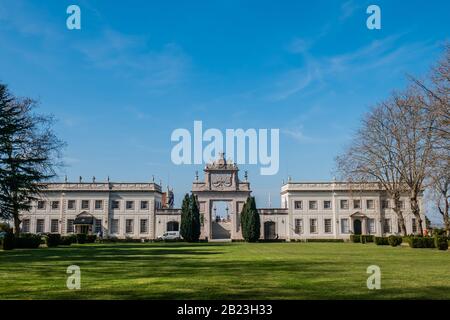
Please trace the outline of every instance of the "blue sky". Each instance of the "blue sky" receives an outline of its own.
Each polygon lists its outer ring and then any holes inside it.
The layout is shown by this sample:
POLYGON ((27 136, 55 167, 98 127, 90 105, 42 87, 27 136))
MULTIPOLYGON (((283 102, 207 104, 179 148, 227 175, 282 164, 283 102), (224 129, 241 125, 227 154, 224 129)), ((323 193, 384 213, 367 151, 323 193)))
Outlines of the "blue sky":
POLYGON ((258 166, 241 166, 247 170, 259 207, 267 206, 269 192, 274 206, 278 206, 281 181, 291 175, 293 180, 312 181, 331 180, 334 158, 348 142, 362 114, 392 91, 404 87, 406 74, 424 76, 429 66, 440 56, 443 42, 448 39, 450 3, 446 1, 211 1, 38 1, 0 0, 0 81, 7 83, 15 94, 40 99, 40 112, 54 114, 57 119, 56 132, 67 144, 64 155, 67 166, 61 173, 76 181, 80 175, 86 180, 94 176, 103 181, 109 175, 113 181, 150 181, 153 175, 175 189, 177 205, 183 193, 189 191, 196 170, 202 170, 202 166, 176 166, 171 163, 170 152, 174 144, 170 140, 171 131, 178 128, 192 129, 194 120, 202 120, 205 128, 280 128, 280 172, 273 176, 260 176, 258 166), (382 12, 382 30, 366 29, 366 7, 371 4, 380 5, 382 12), (66 9, 72 3, 81 7, 82 29, 70 31, 66 28, 66 9))

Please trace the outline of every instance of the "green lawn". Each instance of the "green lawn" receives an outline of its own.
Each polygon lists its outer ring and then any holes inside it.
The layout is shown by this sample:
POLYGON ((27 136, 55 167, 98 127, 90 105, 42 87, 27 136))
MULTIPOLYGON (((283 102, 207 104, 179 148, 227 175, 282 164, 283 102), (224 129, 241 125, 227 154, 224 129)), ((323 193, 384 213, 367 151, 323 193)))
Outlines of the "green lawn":
POLYGON ((345 243, 266 243, 252 244, 236 243, 232 244, 214 243, 205 244, 163 243, 146 244, 111 244, 75 245, 68 247, 27 250, 0 251, 0 299, 355 299, 450 299, 450 251, 445 252, 429 249, 418 249, 345 243), (366 288, 367 277, 366 270, 369 265, 378 265, 382 270, 382 290, 372 291, 366 288), (82 290, 66 290, 66 267, 73 264, 81 268, 82 290))

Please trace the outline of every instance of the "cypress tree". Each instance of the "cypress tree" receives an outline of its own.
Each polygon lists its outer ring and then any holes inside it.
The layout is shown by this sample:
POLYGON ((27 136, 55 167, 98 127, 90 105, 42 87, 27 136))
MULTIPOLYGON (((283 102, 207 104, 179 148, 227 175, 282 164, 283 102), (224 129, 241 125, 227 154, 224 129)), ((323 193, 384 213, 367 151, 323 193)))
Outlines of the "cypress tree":
POLYGON ((197 199, 194 194, 191 194, 190 201, 190 205, 191 225, 192 230, 191 237, 191 242, 198 242, 200 237, 201 230, 200 214, 197 199))
POLYGON ((190 199, 188 194, 185 194, 182 204, 181 220, 180 233, 183 238, 187 241, 191 238, 190 217, 190 199))
POLYGON ((244 239, 248 242, 255 242, 259 240, 260 236, 260 218, 256 206, 255 197, 249 197, 246 202, 243 208, 241 215, 241 220, 242 234, 244 239))

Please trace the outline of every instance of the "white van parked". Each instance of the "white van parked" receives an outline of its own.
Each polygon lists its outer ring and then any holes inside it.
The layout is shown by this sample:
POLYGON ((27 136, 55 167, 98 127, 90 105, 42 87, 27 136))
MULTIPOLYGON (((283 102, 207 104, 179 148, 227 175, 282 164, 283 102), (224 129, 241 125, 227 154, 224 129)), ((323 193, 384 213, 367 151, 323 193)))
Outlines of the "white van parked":
POLYGON ((177 240, 181 239, 180 232, 178 231, 170 231, 166 232, 161 236, 158 237, 158 239, 163 240, 177 240))

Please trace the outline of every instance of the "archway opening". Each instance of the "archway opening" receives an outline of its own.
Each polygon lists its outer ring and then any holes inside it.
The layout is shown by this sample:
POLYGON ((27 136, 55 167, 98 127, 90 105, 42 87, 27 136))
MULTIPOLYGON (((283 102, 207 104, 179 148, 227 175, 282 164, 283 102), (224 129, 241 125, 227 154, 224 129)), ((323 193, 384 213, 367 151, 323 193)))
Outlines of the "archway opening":
POLYGON ((211 223, 212 239, 231 239, 231 231, 232 227, 231 218, 231 201, 211 201, 211 223))
POLYGON ((277 239, 276 229, 276 225, 275 222, 271 221, 268 221, 264 223, 264 239, 268 240, 272 240, 277 239))

